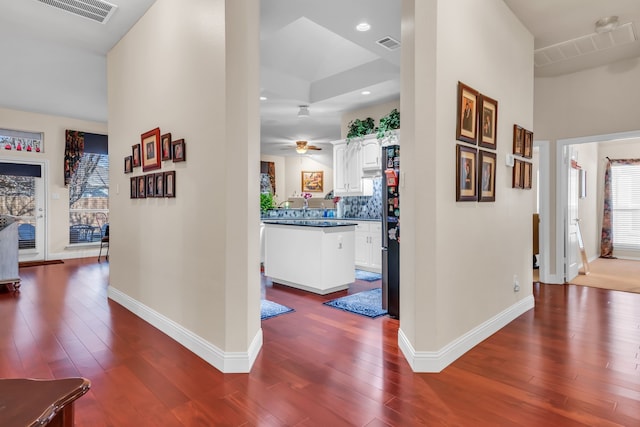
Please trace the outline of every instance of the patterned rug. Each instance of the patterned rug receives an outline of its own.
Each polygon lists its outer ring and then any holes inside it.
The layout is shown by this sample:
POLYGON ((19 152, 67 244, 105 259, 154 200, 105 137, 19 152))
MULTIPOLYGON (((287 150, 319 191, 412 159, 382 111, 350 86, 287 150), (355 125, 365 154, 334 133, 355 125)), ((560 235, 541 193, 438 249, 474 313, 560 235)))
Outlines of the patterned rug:
POLYGON ((372 318, 375 318, 387 314, 387 310, 382 309, 382 289, 380 288, 370 290, 361 292, 325 302, 324 304, 342 310, 351 312, 372 318))
POLYGON ((379 280, 382 278, 381 274, 369 272, 367 271, 356 269, 355 274, 355 278, 359 280, 369 281, 370 282, 374 281, 379 280))
POLYGON ((262 299, 261 302, 261 320, 265 320, 276 316, 294 311, 293 309, 277 303, 267 300, 262 299))

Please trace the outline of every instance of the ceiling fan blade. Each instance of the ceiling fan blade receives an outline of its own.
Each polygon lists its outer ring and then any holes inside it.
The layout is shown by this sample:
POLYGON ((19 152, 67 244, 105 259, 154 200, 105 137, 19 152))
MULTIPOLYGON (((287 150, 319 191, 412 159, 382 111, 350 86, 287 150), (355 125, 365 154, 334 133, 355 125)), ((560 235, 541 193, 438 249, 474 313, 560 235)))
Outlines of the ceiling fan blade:
POLYGON ((323 149, 322 148, 312 145, 310 145, 306 147, 308 148, 306 149, 311 150, 315 150, 319 151, 323 149))

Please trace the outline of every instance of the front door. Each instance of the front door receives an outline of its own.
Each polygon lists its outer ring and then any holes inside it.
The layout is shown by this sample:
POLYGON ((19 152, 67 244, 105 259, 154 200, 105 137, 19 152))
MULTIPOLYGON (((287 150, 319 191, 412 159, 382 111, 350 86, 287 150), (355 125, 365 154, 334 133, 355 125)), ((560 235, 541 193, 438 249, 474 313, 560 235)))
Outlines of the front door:
POLYGON ((45 164, 40 162, 27 162, 15 160, 10 162, 0 162, 0 203, 0 214, 10 215, 16 218, 18 226, 19 261, 34 261, 46 259, 46 239, 45 226, 46 222, 45 195, 46 186, 44 168, 45 164))

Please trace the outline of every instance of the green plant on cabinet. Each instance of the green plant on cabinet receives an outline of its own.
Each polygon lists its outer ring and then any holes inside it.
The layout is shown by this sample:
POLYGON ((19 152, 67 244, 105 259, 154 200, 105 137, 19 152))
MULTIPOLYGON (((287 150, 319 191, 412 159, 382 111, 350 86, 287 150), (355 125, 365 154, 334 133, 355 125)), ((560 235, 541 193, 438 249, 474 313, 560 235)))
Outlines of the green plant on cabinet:
POLYGON ((348 125, 348 132, 346 138, 347 143, 352 139, 365 136, 373 133, 376 131, 375 124, 373 118, 369 117, 363 120, 359 119, 352 120, 348 125))
POLYGON ((390 134, 392 130, 396 130, 400 128, 400 114, 397 109, 393 109, 389 114, 381 118, 377 130, 377 138, 382 139, 386 137, 390 134))

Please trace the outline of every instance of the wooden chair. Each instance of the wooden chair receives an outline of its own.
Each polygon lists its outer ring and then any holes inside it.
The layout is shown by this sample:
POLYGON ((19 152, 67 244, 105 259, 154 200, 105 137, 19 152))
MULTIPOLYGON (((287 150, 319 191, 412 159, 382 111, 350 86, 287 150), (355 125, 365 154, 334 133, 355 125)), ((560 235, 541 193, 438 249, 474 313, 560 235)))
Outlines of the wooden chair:
POLYGON ((98 260, 99 263, 100 261, 103 248, 106 248, 106 254, 105 259, 108 260, 109 258, 109 225, 108 223, 104 225, 102 237, 100 243, 100 250, 98 260))
POLYGON ((47 380, 41 380, 21 378, 11 379, 0 379, 0 424, 4 427, 34 427, 39 426, 62 427, 74 427, 74 401, 86 393, 92 385, 88 379, 80 377, 78 378, 71 378, 47 380))

